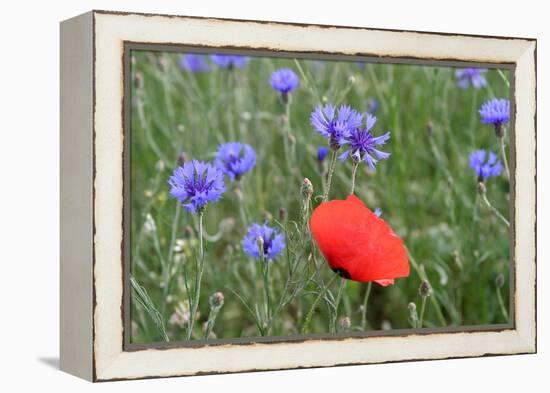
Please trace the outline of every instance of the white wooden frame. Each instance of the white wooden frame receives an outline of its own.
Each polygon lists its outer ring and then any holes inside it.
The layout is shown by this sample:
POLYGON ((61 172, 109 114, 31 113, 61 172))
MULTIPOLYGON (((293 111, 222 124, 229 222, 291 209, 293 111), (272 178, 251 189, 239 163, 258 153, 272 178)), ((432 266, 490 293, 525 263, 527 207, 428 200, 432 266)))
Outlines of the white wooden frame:
POLYGON ((61 28, 61 369, 92 381, 310 367, 507 354, 534 353, 536 349, 536 40, 530 39, 489 37, 290 24, 93 11, 63 22, 61 28), (121 246, 123 242, 123 54, 125 42, 270 50, 372 56, 388 59, 418 59, 510 64, 514 66, 514 128, 521 137, 514 138, 513 226, 514 292, 514 321, 510 328, 493 331, 453 331, 424 334, 413 333, 397 336, 353 337, 335 340, 310 339, 303 342, 255 343, 249 345, 229 344, 212 346, 124 350, 122 305, 123 299, 123 270, 121 246))

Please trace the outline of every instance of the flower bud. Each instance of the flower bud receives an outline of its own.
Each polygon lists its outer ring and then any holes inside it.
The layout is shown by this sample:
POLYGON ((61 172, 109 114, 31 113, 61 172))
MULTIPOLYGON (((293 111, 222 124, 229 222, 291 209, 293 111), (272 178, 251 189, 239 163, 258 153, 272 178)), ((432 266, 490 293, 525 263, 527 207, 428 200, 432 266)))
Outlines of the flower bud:
POLYGON ((428 136, 432 136, 433 134, 433 122, 430 120, 429 120, 426 126, 426 129, 428 136))
POLYGON ((178 163, 180 166, 184 164, 185 162, 189 161, 189 157, 188 156, 185 152, 181 152, 179 156, 178 157, 178 163))
POLYGON ((480 195, 484 195, 486 192, 486 187, 483 181, 479 181, 477 184, 477 190, 480 195))
POLYGON ((194 236, 194 232, 192 227, 188 225, 184 229, 184 234, 186 238, 192 238, 194 236))
POLYGON ((165 168, 165 165, 163 160, 158 160, 155 166, 155 169, 159 172, 163 172, 165 168))
POLYGON ((287 211, 284 207, 280 207, 282 208, 279 208, 279 217, 281 221, 285 221, 287 216, 287 211))
POLYGON ((142 89, 144 85, 144 79, 142 73, 138 72, 135 73, 133 81, 135 89, 142 89))
POLYGON ((217 292, 210 296, 209 302, 212 309, 213 308, 218 309, 222 307, 224 303, 224 296, 222 292, 217 292))
POLYGON ((262 216, 265 222, 266 221, 272 221, 273 217, 271 213, 268 211, 264 211, 262 214, 262 216))
POLYGON ((308 178, 304 178, 301 189, 301 192, 303 196, 309 198, 312 196, 313 192, 313 186, 311 182, 308 178))
POLYGON ((167 58, 166 57, 161 55, 158 59, 158 63, 160 68, 162 71, 166 71, 168 64, 167 58))
POLYGON ((233 229, 236 223, 236 222, 235 218, 231 217, 229 217, 222 220, 221 221, 219 225, 219 229, 222 234, 230 234, 233 229))
POLYGON ((349 329, 351 326, 351 320, 349 316, 345 316, 341 318, 339 322, 341 329, 345 331, 349 329))
POLYGON ((264 240, 262 236, 258 236, 256 239, 257 244, 260 255, 264 254, 264 240))
POLYGON ((240 114, 241 120, 245 121, 246 122, 250 121, 252 118, 252 116, 250 112, 246 111, 240 114))
POLYGON ((409 322, 413 328, 417 328, 418 326, 418 319, 417 308, 415 303, 412 302, 408 304, 409 316, 409 322))
POLYGON ((381 329, 384 330, 391 330, 392 328, 391 322, 387 320, 383 320, 381 323, 381 329))
POLYGON ((149 213, 146 215, 146 219, 144 224, 144 228, 146 233, 154 233, 156 230, 156 225, 154 220, 152 216, 149 213))
POLYGON ((497 287, 502 288, 504 286, 505 282, 505 278, 503 274, 501 273, 499 273, 496 277, 495 282, 497 286, 497 287))
POLYGON ((419 288, 419 292, 420 296, 425 297, 427 297, 431 295, 432 288, 431 287, 431 286, 427 280, 423 280, 419 288))

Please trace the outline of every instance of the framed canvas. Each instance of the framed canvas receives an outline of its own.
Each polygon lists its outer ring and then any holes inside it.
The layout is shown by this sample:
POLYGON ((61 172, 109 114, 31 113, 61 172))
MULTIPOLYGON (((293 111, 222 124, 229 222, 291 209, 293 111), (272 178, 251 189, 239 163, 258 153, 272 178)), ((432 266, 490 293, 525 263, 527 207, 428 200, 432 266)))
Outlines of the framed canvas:
POLYGON ((129 13, 93 11, 61 23, 61 369, 86 379, 100 381, 515 354, 536 353, 536 40, 530 39, 129 13))

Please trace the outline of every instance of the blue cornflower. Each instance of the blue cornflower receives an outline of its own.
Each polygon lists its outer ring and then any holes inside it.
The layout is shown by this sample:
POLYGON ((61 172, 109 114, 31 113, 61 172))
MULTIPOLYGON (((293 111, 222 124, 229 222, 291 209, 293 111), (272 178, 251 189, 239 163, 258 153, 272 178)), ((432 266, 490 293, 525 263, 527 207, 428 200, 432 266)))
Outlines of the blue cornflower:
POLYGON ((298 75, 290 68, 282 68, 275 71, 271 74, 270 82, 273 89, 278 91, 284 94, 287 94, 298 87, 300 82, 298 75))
POLYGON ((366 101, 368 114, 369 113, 373 115, 376 114, 377 110, 378 110, 379 104, 377 99, 373 97, 371 97, 366 101))
POLYGON ((387 159, 391 154, 376 149, 376 147, 385 144, 390 137, 390 131, 380 136, 376 137, 373 136, 370 131, 376 122, 377 118, 369 113, 367 116, 366 125, 364 129, 358 128, 351 131, 349 135, 345 139, 344 144, 348 146, 348 149, 339 157, 343 161, 350 155, 355 163, 365 161, 372 170, 375 170, 375 166, 378 160, 387 159))
POLYGON ((241 68, 245 67, 248 60, 246 57, 238 55, 231 55, 213 54, 215 55, 210 55, 210 59, 219 67, 223 69, 241 68))
POLYGON ((189 71, 194 73, 205 72, 209 72, 209 66, 205 57, 206 56, 195 54, 185 54, 180 57, 179 64, 180 69, 189 71))
POLYGON ((478 181, 483 182, 490 177, 494 176, 498 176, 501 174, 502 168, 501 162, 499 161, 497 156, 493 151, 489 151, 487 158, 487 152, 484 150, 478 150, 471 153, 469 159, 469 164, 476 174, 478 178, 478 181))
POLYGON ((189 212, 194 213, 202 211, 209 202, 214 202, 219 200, 225 191, 225 186, 222 171, 215 167, 209 163, 194 160, 183 163, 183 165, 176 168, 169 180, 171 196, 179 200, 182 204, 189 212))
POLYGON ((272 261, 282 252, 285 247, 285 237, 277 228, 269 227, 266 222, 262 225, 255 223, 248 228, 247 232, 242 241, 242 245, 245 252, 250 256, 256 259, 260 259, 261 256, 258 242, 258 238, 261 237, 263 245, 263 254, 265 261, 272 261))
POLYGON ((487 70, 478 68, 464 68, 462 69, 457 69, 455 72, 455 76, 457 80, 457 84, 460 88, 465 89, 471 85, 477 89, 487 85, 487 81, 483 75, 487 70))
POLYGON ((358 112, 347 105, 343 105, 335 109, 331 103, 327 103, 324 107, 320 105, 313 111, 310 117, 310 122, 317 133, 328 139, 331 147, 336 151, 344 142, 344 138, 348 136, 351 131, 361 126, 363 115, 358 112))
POLYGON ((491 99, 485 102, 481 107, 479 111, 481 118, 481 122, 487 124, 494 124, 496 128, 501 126, 509 121, 510 117, 510 102, 506 99, 502 98, 500 99, 491 99))
POLYGON ((381 217, 382 213, 382 209, 380 207, 376 207, 374 211, 374 213, 377 217, 381 217))
POLYGON ((250 171, 256 164, 256 155, 254 149, 249 145, 237 142, 228 142, 219 146, 214 165, 218 168, 232 180, 230 181, 238 180, 245 173, 250 171))
POLYGON ((322 163, 328 154, 329 150, 328 148, 323 146, 319 146, 317 149, 317 160, 322 163))

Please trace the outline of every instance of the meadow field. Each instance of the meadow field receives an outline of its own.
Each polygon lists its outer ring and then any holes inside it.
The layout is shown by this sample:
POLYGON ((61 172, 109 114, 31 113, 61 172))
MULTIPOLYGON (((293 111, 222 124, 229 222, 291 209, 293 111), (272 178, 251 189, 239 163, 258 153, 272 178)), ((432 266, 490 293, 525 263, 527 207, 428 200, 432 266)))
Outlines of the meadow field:
POLYGON ((509 195, 510 123, 505 114, 510 96, 508 70, 263 57, 240 57, 132 50, 131 56, 130 207, 131 342, 135 343, 356 332, 382 330, 499 324, 508 322, 510 284, 509 195), (352 193, 359 199, 352 213, 343 201, 352 193), (332 201, 341 211, 316 210, 332 201), (381 272, 387 262, 394 267, 381 272), (375 239, 374 245, 363 239, 375 239))

